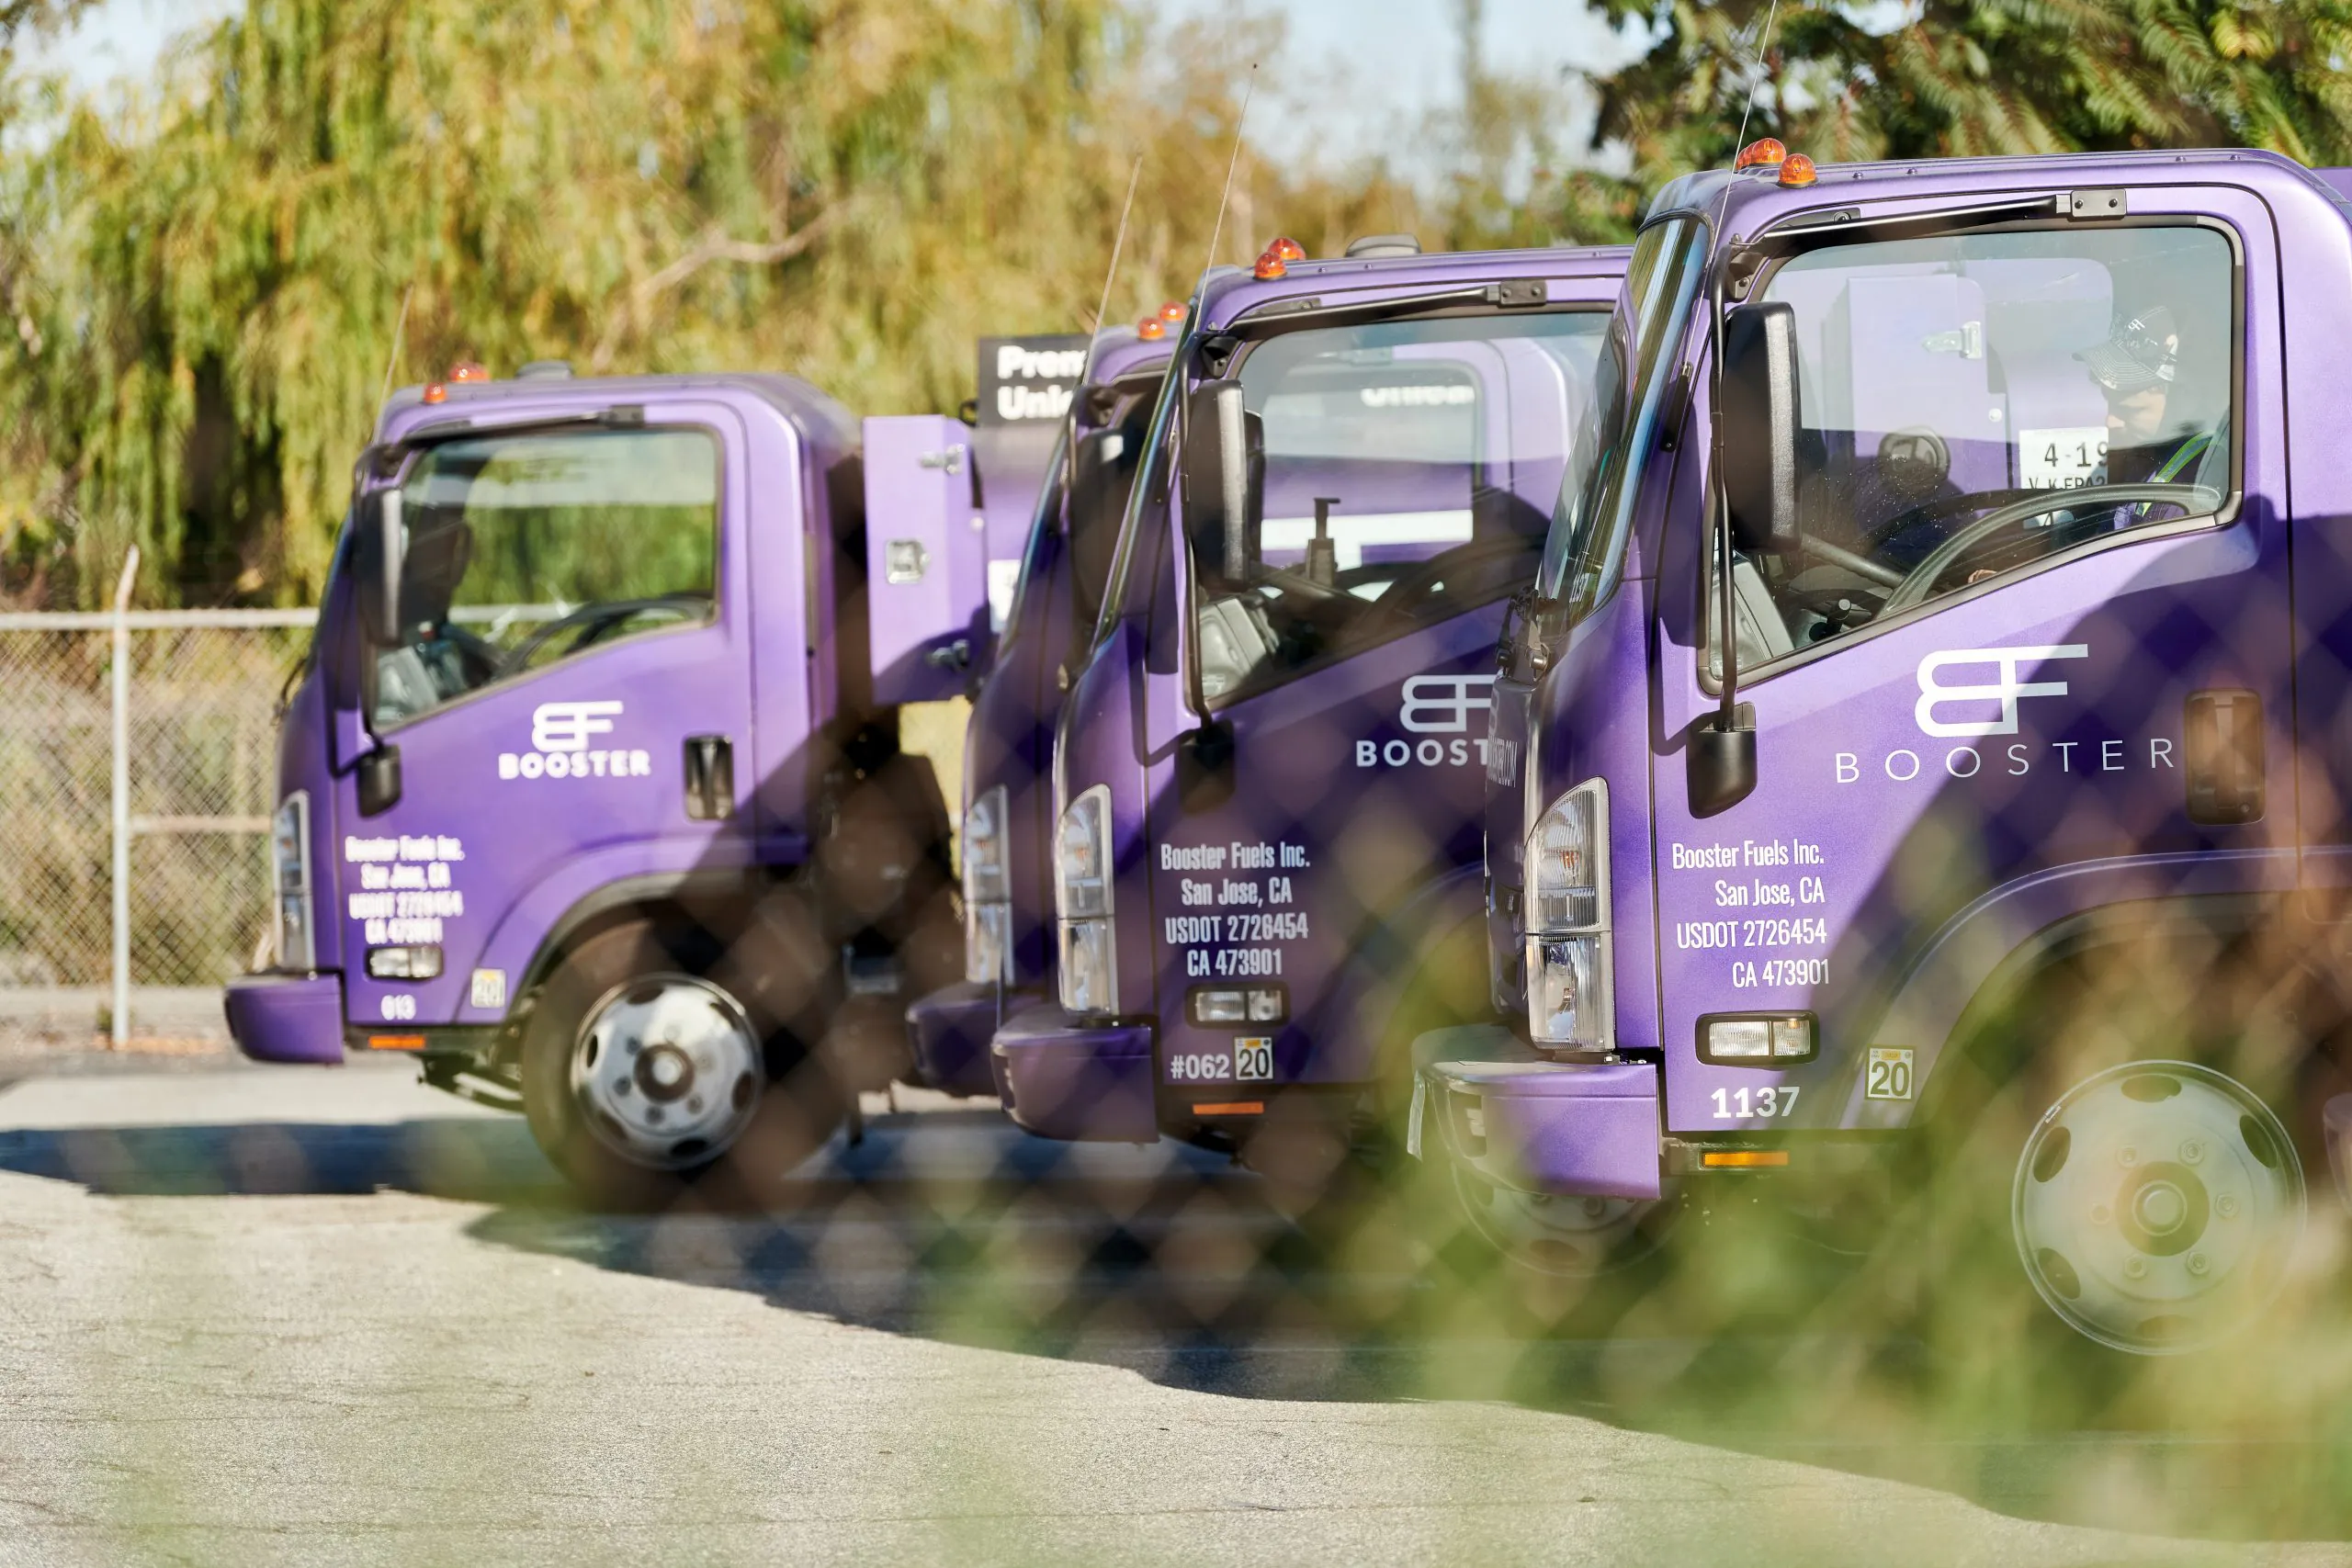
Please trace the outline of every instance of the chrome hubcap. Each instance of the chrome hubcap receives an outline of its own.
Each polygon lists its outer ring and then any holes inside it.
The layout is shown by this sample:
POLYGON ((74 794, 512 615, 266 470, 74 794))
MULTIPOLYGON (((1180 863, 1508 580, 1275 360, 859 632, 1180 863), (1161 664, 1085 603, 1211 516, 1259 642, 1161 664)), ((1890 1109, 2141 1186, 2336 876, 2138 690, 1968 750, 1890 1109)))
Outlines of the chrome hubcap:
POLYGON ((571 1088, 593 1136, 628 1162, 651 1169, 677 1169, 706 1163, 729 1148, 752 1121, 764 1080, 760 1042, 741 1009, 723 990, 697 977, 673 974, 640 977, 613 988, 589 1011, 575 1041, 570 1069, 571 1088))
POLYGON ((2256 1318, 2276 1294, 2303 1224, 2307 1198, 2301 1162, 2281 1123, 2256 1094, 2226 1076, 2191 1064, 2147 1061, 2111 1068, 2077 1084, 2047 1111, 2027 1141, 2013 1182, 2011 1222, 2019 1256, 2038 1293, 2072 1328, 2112 1348, 2138 1354, 2178 1353, 2211 1344, 2256 1318))

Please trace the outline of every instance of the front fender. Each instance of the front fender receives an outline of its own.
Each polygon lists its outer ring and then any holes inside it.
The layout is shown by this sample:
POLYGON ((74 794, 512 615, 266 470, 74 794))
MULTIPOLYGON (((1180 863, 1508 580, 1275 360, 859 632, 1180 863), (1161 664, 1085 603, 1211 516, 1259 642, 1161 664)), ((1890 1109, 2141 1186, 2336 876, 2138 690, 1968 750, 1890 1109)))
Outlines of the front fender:
POLYGON ((2240 930, 2276 912, 2297 885, 2295 852, 2290 849, 2115 858, 2055 868, 1991 890, 1952 917, 1927 945, 1898 986, 1869 1043, 1917 1051, 1921 1100, 1868 1100, 1857 1050, 1841 1125, 1849 1128, 1900 1129, 1934 1085, 1936 1070, 1964 1036, 1967 1021, 2017 991, 2093 925, 2108 937, 2190 926, 2199 930, 2240 930))

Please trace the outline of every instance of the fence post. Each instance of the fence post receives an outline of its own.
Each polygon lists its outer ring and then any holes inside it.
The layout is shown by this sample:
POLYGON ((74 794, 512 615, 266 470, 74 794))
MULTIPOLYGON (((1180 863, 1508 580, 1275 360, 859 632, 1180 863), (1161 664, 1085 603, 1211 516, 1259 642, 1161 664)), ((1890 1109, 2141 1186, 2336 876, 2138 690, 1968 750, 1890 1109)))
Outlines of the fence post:
POLYGON ((111 749, 112 929, 110 1042, 117 1048, 130 1039, 130 835, 129 729, 130 645, 128 610, 140 555, 135 544, 127 550, 114 601, 111 672, 111 749))

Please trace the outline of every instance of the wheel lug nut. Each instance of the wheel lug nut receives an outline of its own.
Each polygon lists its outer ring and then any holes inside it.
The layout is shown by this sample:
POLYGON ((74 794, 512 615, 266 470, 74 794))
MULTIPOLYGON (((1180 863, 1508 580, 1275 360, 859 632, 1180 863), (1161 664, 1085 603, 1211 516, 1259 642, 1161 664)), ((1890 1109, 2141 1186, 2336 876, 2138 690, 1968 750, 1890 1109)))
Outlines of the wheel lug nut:
POLYGON ((2110 1223, 2112 1217, 2110 1209, 2104 1202, 2092 1205, 2089 1213, 2090 1220, 2095 1225, 2105 1226, 2110 1223))
POLYGON ((2208 1273, 2211 1266, 2207 1256, 2200 1252, 2191 1252, 2187 1260, 2187 1267, 2189 1273, 2194 1276, 2202 1277, 2208 1273))
POLYGON ((641 1045, 638 1040, 632 1039, 625 1043, 624 1047, 625 1053, 630 1055, 638 1055, 641 1045))
POLYGON ((689 1097, 687 1103, 688 1111, 698 1113, 703 1108, 703 1101, 699 1096, 689 1097))
POLYGON ((2134 1256, 2125 1261, 2123 1270, 2127 1277, 2136 1280, 2144 1277, 2147 1269, 2146 1262, 2142 1257, 2134 1256))
POLYGON ((2234 1218, 2239 1211, 2239 1202, 2233 1195, 2224 1194, 2218 1198, 2215 1206, 2217 1213, 2223 1218, 2234 1218))
POLYGON ((615 1079, 613 1087, 616 1094, 625 1096, 630 1092, 631 1086, 629 1080, 626 1077, 615 1079))
POLYGON ((2124 1145, 2118 1152, 2119 1163, 2124 1168, 2129 1168, 2137 1165, 2139 1157, 2136 1148, 2130 1145, 2124 1145))
POLYGON ((2183 1163, 2193 1166, 2201 1163, 2206 1150, 2200 1140, 2190 1139, 2183 1142, 2179 1150, 2179 1156, 2183 1163))

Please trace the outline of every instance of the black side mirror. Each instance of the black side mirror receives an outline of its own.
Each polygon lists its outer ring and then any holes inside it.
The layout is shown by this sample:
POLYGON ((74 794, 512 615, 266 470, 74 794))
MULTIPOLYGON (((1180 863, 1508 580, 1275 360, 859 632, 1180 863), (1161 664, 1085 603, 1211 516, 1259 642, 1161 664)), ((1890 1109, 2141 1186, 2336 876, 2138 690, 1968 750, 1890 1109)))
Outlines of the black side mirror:
POLYGON ((1201 382, 1188 396, 1183 444, 1183 505, 1187 527, 1199 552, 1205 555, 1212 541, 1221 574, 1230 581, 1248 580, 1253 535, 1250 525, 1250 457, 1243 388, 1238 378, 1201 382))
POLYGON ((1717 411, 1718 458, 1735 546, 1745 551, 1779 551, 1794 547, 1798 532, 1798 436, 1801 421, 1799 366, 1793 310, 1784 302, 1741 306, 1727 312, 1724 323, 1720 394, 1717 411))
POLYGON ((1095 431, 1080 441, 1072 456, 1069 491, 1067 530, 1081 619, 1091 623, 1105 590, 1121 523, 1135 479, 1136 440, 1125 427, 1095 431))
POLYGON ((1687 734, 1686 779, 1690 814, 1704 819, 1729 809, 1752 793, 1758 782, 1757 739, 1752 708, 1739 704, 1733 727, 1724 728, 1705 720, 1692 726, 1687 734))
POLYGON ((368 493, 360 498, 356 511, 354 562, 360 623, 368 640, 378 646, 398 647, 406 641, 401 608, 401 589, 405 567, 406 537, 401 490, 394 486, 368 493))

